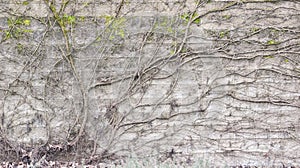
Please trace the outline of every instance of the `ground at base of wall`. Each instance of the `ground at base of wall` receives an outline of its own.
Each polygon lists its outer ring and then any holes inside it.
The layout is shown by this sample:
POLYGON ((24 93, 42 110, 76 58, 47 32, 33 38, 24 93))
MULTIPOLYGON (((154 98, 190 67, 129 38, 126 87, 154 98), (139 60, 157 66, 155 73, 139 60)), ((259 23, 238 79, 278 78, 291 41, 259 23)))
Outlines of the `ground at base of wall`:
POLYGON ((163 162, 156 161, 152 160, 138 160, 131 158, 127 158, 116 160, 110 160, 112 161, 107 160, 104 162, 95 160, 89 163, 84 163, 86 162, 84 159, 80 162, 70 161, 72 162, 60 161, 47 161, 44 157, 42 159, 34 163, 32 162, 28 163, 29 160, 25 160, 20 162, 4 162, 0 163, 0 168, 59 168, 115 168, 170 168, 198 168, 215 167, 238 168, 247 168, 270 167, 284 167, 282 168, 288 167, 293 168, 296 166, 286 166, 285 164, 279 165, 261 165, 257 166, 253 165, 223 165, 224 166, 219 165, 217 166, 213 163, 208 162, 201 159, 199 159, 195 162, 188 160, 184 162, 180 161, 176 161, 169 158, 163 162))

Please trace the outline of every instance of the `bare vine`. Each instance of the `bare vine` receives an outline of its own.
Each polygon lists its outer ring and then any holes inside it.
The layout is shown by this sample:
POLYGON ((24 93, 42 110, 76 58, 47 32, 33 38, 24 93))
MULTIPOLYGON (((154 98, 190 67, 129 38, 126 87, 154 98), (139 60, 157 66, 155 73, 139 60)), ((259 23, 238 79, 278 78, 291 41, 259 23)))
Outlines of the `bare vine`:
POLYGON ((295 144, 299 145, 299 119, 294 117, 299 115, 300 106, 298 85, 300 78, 299 40, 300 32, 297 20, 300 11, 298 1, 249 1, 211 2, 207 0, 189 1, 161 1, 138 3, 134 1, 91 1, 87 2, 44 0, 39 3, 26 1, 14 4, 12 9, 4 7, 1 11, 0 19, 7 18, 1 25, 1 46, 0 61, 5 67, 0 69, 0 93, 3 97, 0 103, 1 111, 1 142, 8 144, 5 153, 15 152, 20 158, 29 157, 34 160, 48 159, 56 154, 70 154, 72 160, 87 158, 89 163, 108 159, 117 160, 135 153, 140 158, 145 151, 149 152, 148 157, 156 157, 162 162, 184 158, 186 163, 191 160, 193 154, 201 156, 201 151, 212 151, 219 163, 227 162, 234 165, 230 158, 240 156, 250 159, 254 157, 264 160, 273 160, 269 165, 278 165, 279 159, 284 159, 285 154, 279 156, 285 145, 296 150, 295 144), (35 13, 27 13, 38 5, 47 12, 42 16, 35 13), (43 134, 40 138, 36 138, 36 134, 43 134), (141 12, 147 16, 139 16, 141 12), (147 9, 151 14, 146 13, 147 9))

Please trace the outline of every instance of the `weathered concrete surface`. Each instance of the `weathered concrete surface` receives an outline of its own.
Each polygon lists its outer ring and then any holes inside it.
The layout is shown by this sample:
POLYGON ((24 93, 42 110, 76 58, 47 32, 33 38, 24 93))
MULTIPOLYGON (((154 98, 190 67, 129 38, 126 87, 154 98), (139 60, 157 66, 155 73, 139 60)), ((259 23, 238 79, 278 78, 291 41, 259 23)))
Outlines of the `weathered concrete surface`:
POLYGON ((300 3, 291 1, 270 2, 256 1, 235 2, 217 1, 204 3, 197 8, 194 1, 130 1, 123 5, 114 23, 110 22, 121 2, 101 1, 70 3, 66 10, 67 15, 76 17, 75 25, 68 25, 74 63, 76 70, 74 71, 64 57, 65 41, 49 10, 43 1, 34 0, 28 4, 16 4, 9 1, 0 1, 0 27, 2 31, 0 56, 1 134, 13 143, 39 144, 71 142, 85 122, 85 136, 96 143, 96 155, 107 151, 119 155, 149 157, 156 157, 163 162, 167 157, 185 161, 208 160, 211 165, 222 166, 248 165, 253 166, 272 166, 287 165, 300 166, 299 140, 300 128, 300 71, 299 34, 300 3), (7 19, 16 19, 16 15, 26 15, 25 19, 30 19, 30 25, 9 26, 7 19), (16 32, 16 27, 33 30, 18 37, 5 40, 5 31, 16 32), (195 14, 201 18, 189 26, 185 18, 188 13, 196 9, 195 14), (177 54, 182 42, 186 43, 177 54), (116 119, 110 124, 111 115, 116 119))

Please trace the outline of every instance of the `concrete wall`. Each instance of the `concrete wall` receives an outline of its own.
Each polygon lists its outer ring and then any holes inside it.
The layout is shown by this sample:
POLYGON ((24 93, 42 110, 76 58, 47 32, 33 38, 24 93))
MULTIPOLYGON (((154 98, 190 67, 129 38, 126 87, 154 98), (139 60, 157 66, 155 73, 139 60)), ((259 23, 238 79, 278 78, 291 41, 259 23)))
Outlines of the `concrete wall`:
MULTIPOLYGON (((96 146, 95 155, 100 155, 107 152, 122 156, 156 157, 161 161, 172 158, 178 161, 193 162, 199 158, 207 161, 212 165, 224 166, 251 165, 259 166, 300 165, 299 141, 300 125, 300 55, 299 25, 300 5, 297 1, 281 1, 275 2, 253 1, 236 2, 222 1, 201 2, 197 8, 195 1, 172 0, 166 1, 134 1, 114 2, 110 1, 70 2, 61 14, 65 19, 68 39, 71 47, 70 52, 74 62, 74 68, 67 58, 66 39, 46 4, 39 0, 14 2, 1 0, 0 5, 0 28, 2 33, 0 47, 0 104, 2 137, 13 144, 41 145, 46 144, 69 144, 75 141, 79 131, 84 131, 82 135, 96 146), (194 22, 189 22, 189 14, 194 11, 197 18, 194 22)), ((61 4, 57 3, 55 7, 59 8, 61 4)))

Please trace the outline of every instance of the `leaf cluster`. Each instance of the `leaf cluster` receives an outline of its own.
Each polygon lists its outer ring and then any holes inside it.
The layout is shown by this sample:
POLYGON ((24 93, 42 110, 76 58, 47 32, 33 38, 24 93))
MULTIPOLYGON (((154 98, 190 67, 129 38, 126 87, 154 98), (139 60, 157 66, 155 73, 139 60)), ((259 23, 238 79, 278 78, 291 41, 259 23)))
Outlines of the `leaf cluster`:
POLYGON ((191 19, 193 23, 198 24, 202 21, 201 20, 199 16, 199 14, 197 14, 196 12, 192 14, 188 13, 185 13, 180 16, 187 24, 191 19))
POLYGON ((27 33, 31 33, 33 31, 27 28, 27 27, 31 25, 31 21, 32 20, 21 17, 11 17, 13 18, 8 18, 7 21, 8 28, 3 30, 1 30, 5 33, 3 34, 4 36, 3 41, 13 38, 17 39, 18 38, 22 37, 23 35, 27 33))

